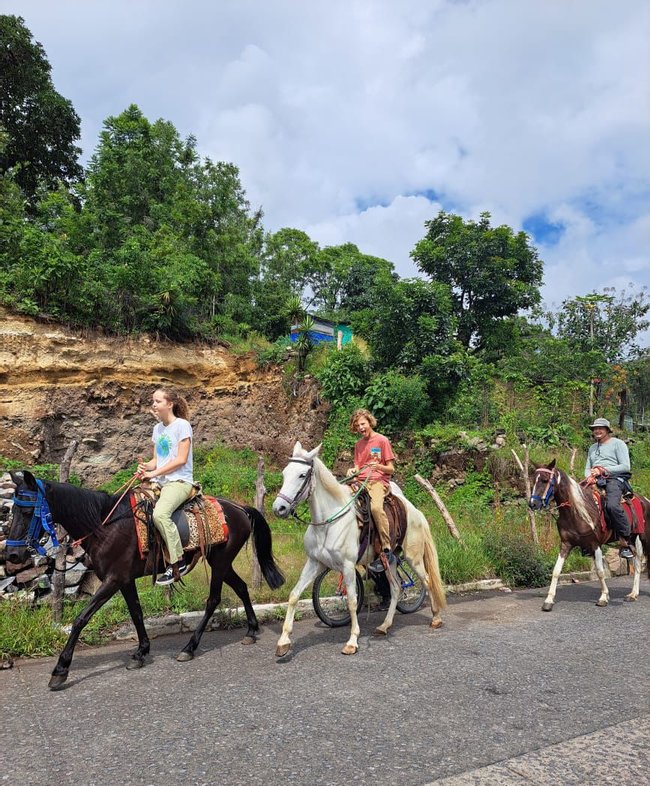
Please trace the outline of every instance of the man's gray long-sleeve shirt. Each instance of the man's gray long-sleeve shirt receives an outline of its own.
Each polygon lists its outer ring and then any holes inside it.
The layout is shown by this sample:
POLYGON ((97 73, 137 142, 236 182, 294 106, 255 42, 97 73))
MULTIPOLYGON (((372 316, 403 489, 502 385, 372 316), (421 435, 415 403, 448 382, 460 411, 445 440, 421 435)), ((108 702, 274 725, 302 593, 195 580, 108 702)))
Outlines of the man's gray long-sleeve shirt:
POLYGON ((612 477, 625 473, 631 473, 629 453, 627 445, 620 439, 613 437, 603 443, 595 443, 589 448, 585 470, 585 476, 589 475, 592 468, 596 466, 600 466, 606 469, 612 477))

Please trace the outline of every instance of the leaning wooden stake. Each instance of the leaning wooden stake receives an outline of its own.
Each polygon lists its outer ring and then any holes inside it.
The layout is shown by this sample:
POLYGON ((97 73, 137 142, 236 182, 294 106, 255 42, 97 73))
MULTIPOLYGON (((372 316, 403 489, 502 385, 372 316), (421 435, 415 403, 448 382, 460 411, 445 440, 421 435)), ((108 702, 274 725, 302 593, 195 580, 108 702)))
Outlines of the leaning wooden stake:
MULTIPOLYGON (((531 493, 530 477, 528 472, 529 462, 529 451, 527 445, 524 445, 524 462, 522 462, 514 449, 510 449, 521 471, 524 481, 526 493, 526 499, 530 501, 531 493)), ((539 540, 536 525, 536 520, 534 511, 527 505, 528 514, 530 525, 531 533, 534 543, 538 544, 539 540)))
POLYGON ((572 450, 572 452, 570 462, 570 474, 573 478, 574 474, 574 465, 577 452, 578 449, 575 446, 572 450))
POLYGON ((434 501, 440 512, 448 528, 451 535, 462 544, 463 542, 459 532, 452 518, 442 500, 430 482, 418 474, 416 473, 415 478, 418 483, 425 488, 434 501))
MULTIPOLYGON (((255 506, 263 515, 264 511, 264 501, 267 490, 264 484, 264 459, 259 455, 257 466, 256 492, 255 497, 255 506)), ((253 589, 260 589, 262 582, 262 575, 258 560, 254 550, 253 555, 251 583, 253 589)))
MULTIPOLYGON (((67 533, 60 526, 56 526, 57 535, 60 545, 55 554, 55 568, 52 580, 52 590, 51 601, 53 617, 56 622, 60 622, 63 615, 63 605, 65 585, 66 552, 67 548, 67 533)), ((60 467, 59 476, 61 482, 67 482, 69 478, 72 458, 77 448, 78 444, 77 440, 73 440, 66 451, 60 467)))

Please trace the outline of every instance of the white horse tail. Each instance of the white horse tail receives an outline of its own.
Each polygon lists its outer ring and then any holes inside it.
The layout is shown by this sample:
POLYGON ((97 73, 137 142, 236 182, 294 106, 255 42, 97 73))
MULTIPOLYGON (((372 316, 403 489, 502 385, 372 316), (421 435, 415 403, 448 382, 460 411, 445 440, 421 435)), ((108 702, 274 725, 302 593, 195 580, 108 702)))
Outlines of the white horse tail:
POLYGON ((438 610, 441 610, 447 607, 445 588, 440 573, 438 555, 428 523, 425 518, 426 524, 423 535, 423 560, 428 579, 428 590, 438 610))

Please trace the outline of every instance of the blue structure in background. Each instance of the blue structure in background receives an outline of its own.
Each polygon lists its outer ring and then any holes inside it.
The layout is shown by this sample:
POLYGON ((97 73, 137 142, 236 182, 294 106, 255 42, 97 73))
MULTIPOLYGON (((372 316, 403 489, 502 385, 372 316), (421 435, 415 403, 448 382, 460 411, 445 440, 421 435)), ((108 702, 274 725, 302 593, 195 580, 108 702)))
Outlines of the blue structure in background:
MULTIPOLYGON (((316 344, 324 342, 335 342, 339 348, 343 346, 353 339, 353 334, 350 326, 343 323, 334 322, 311 315, 313 321, 313 325, 312 329, 308 331, 308 335, 312 342, 316 344)), ((290 337, 292 342, 296 342, 301 332, 299 323, 291 326, 291 332, 290 337)))

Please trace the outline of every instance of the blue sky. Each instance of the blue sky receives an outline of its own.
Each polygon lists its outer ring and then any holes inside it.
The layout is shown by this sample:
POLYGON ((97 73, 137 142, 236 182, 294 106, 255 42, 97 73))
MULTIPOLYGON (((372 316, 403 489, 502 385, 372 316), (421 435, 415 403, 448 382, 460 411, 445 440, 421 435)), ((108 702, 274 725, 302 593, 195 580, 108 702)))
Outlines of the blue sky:
POLYGON ((356 243, 364 252, 390 259, 403 277, 417 272, 408 255, 424 233, 424 223, 443 208, 473 219, 487 209, 494 222, 530 232, 545 264, 544 298, 549 305, 604 287, 640 287, 650 282, 650 4, 644 0, 536 0, 401 0, 240 0, 231 3, 206 0, 112 0, 110 4, 82 1, 0 0, 1 12, 19 14, 48 52, 56 88, 72 101, 82 119, 84 155, 91 155, 104 119, 136 102, 151 120, 161 117, 172 121, 183 135, 195 134, 201 153, 237 164, 252 207, 263 207, 265 228, 298 227, 323 244, 356 243))

